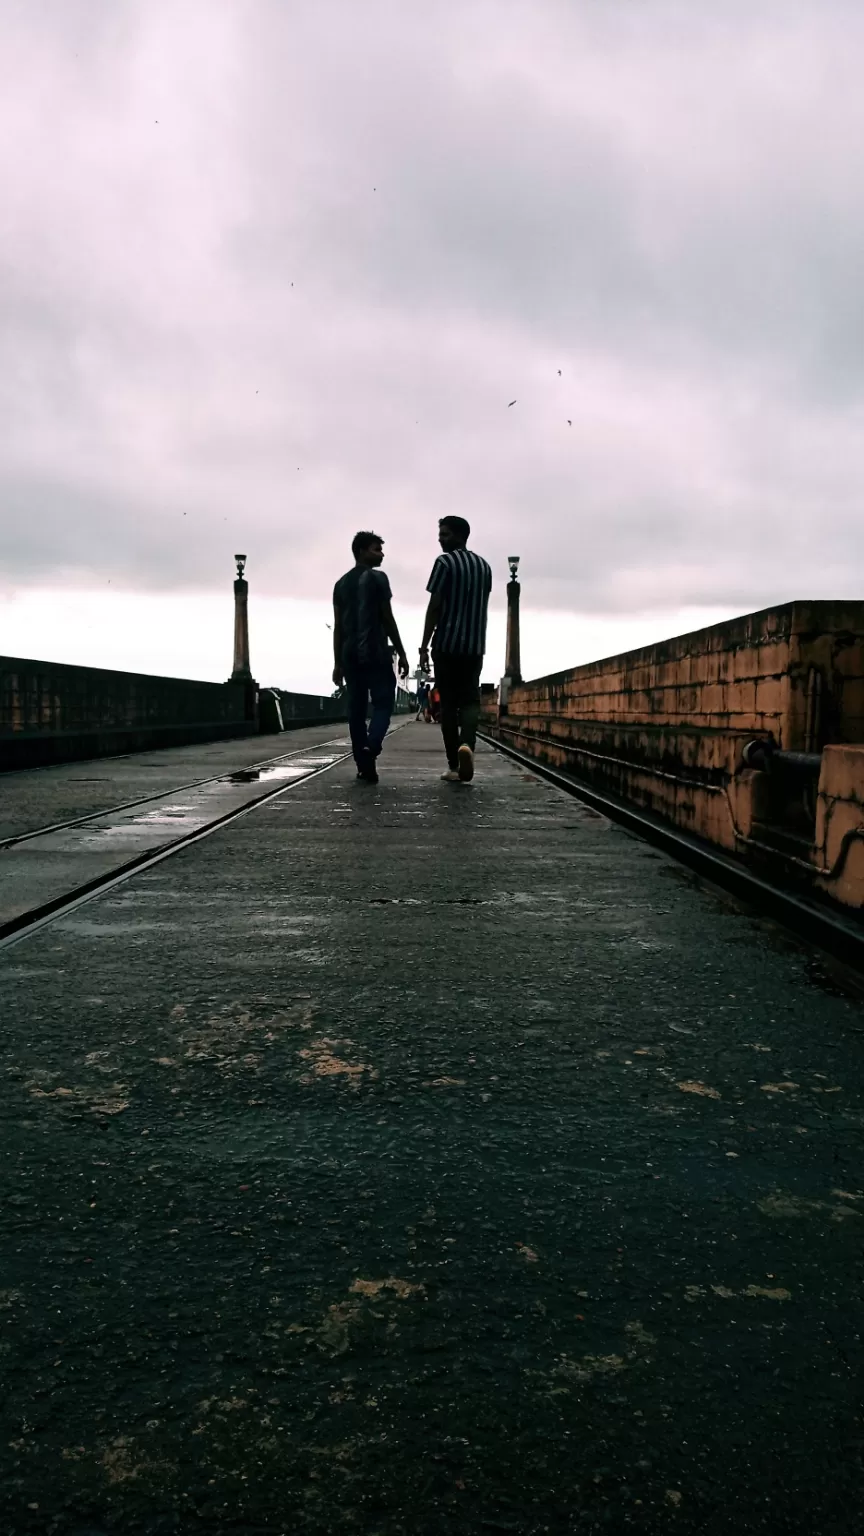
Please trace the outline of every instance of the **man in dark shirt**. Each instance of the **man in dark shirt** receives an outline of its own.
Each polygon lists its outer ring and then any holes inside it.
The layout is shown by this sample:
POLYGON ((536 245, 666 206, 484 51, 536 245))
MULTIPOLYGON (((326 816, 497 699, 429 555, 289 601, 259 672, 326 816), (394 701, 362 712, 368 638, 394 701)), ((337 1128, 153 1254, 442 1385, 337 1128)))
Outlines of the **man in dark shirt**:
POLYGON ((420 654, 420 668, 428 668, 430 639, 436 684, 441 695, 441 727, 448 763, 445 781, 470 780, 474 773, 474 755, 480 703, 480 677, 485 649, 488 602, 491 588, 491 570, 486 560, 466 548, 471 526, 460 516, 448 516, 439 521, 439 541, 443 552, 435 562, 427 587, 430 594, 420 654))
POLYGON ((348 696, 350 735, 359 778, 377 783, 376 757, 380 754, 393 710, 396 681, 390 650, 391 641, 398 655, 400 675, 408 676, 408 662, 392 611, 390 583, 385 574, 378 569, 383 561, 382 538, 373 532, 357 532, 351 544, 356 564, 334 586, 334 682, 338 688, 344 682, 348 696), (371 720, 367 729, 367 705, 371 696, 371 720))

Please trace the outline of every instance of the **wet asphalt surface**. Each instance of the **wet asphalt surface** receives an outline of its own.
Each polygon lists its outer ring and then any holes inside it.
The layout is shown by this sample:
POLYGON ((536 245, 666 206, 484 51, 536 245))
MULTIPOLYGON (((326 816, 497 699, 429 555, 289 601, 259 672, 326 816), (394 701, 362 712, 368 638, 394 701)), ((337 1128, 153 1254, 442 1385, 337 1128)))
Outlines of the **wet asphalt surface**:
POLYGON ((437 732, 410 724, 388 741, 379 787, 356 784, 347 764, 300 786, 91 903, 0 957, 4 1145, 2 1530, 74 1536, 263 1533, 671 1532, 679 1534, 856 1532, 861 1500, 862 1063, 864 1011, 828 983, 813 956, 701 889, 672 861, 507 760, 482 750, 473 786, 443 785, 437 732))

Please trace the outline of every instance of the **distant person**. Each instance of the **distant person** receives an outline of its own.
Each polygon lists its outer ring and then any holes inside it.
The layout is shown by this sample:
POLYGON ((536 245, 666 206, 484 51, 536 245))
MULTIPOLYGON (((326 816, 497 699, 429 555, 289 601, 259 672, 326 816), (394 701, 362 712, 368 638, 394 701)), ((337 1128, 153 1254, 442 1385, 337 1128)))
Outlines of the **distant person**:
POLYGON ((474 772, 474 755, 480 703, 480 678, 485 650, 488 601, 491 589, 491 569, 486 560, 467 548, 471 525, 459 516, 446 516, 439 521, 439 537, 442 553, 436 560, 426 589, 430 594, 420 652, 420 668, 429 668, 429 646, 431 640, 436 688, 440 689, 442 735, 449 766, 442 779, 451 782, 472 780, 474 772))
POLYGON ((424 716, 426 712, 427 703, 429 692, 429 686, 427 682, 421 680, 418 684, 417 691, 417 711, 415 717, 415 721, 421 720, 424 716))
POLYGON ((390 647, 395 648, 401 676, 408 676, 408 662, 391 607, 392 592, 387 576, 378 569, 383 561, 383 539, 371 531, 360 531, 351 542, 356 564, 334 586, 334 682, 338 688, 344 683, 348 698, 349 730, 359 778, 375 784, 378 780, 377 763, 394 708, 396 679, 390 647), (371 697, 371 720, 367 729, 367 707, 371 697))

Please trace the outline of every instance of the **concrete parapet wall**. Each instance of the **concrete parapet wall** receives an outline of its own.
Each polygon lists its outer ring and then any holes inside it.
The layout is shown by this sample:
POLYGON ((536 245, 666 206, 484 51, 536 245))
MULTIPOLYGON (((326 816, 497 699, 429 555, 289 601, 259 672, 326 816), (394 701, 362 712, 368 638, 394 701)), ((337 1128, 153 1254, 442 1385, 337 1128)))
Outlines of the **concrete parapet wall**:
POLYGON ((480 723, 481 729, 488 730, 497 725, 499 710, 499 691, 496 685, 484 684, 481 687, 480 714, 480 723))
POLYGON ((814 847, 818 888, 844 905, 864 906, 864 745, 835 745, 824 748, 819 779, 814 847))
POLYGON ((819 730, 826 740, 864 741, 864 603, 796 602, 742 617, 637 650, 512 687, 508 706, 512 714, 554 716, 571 721, 575 727, 591 722, 753 735, 771 731, 780 748, 817 751, 822 742, 808 740, 808 689, 810 721, 814 713, 812 673, 819 673, 819 730))
MULTIPOLYGON (((514 747, 575 775, 600 791, 669 822, 685 832, 757 862, 763 856, 829 890, 833 880, 817 871, 832 862, 830 823, 847 830, 856 814, 850 785, 854 776, 864 799, 864 729, 864 603, 794 602, 713 626, 648 647, 510 687, 496 718, 495 700, 484 701, 484 725, 514 747), (781 800, 766 774, 743 767, 742 748, 750 738, 770 736, 779 750, 817 756, 825 747, 836 753, 841 743, 851 749, 839 798, 824 803, 825 847, 820 849, 813 823, 815 795, 783 799, 784 826, 770 826, 781 800)), ((845 903, 864 899, 864 847, 843 855, 850 873, 841 891, 835 878, 831 894, 845 903)))
POLYGON ((222 684, 145 675, 19 658, 0 657, 0 771, 250 734, 257 731, 254 691, 241 684, 222 684))
POLYGON ((328 722, 344 722, 347 718, 347 702, 344 696, 340 698, 299 693, 275 688, 261 691, 261 728, 264 732, 279 729, 274 712, 272 724, 269 710, 264 707, 267 694, 275 697, 279 703, 279 716, 283 730, 296 729, 328 722))
MULTIPOLYGON (((316 725, 328 722, 345 722, 348 718, 348 699, 344 690, 337 696, 308 695, 277 688, 261 689, 259 696, 260 729, 264 734, 316 725)), ((393 713, 397 715, 409 712, 412 708, 409 696, 404 689, 398 688, 396 694, 393 713)))
POLYGON ((751 818, 749 790, 741 796, 734 778, 741 749, 741 741, 675 730, 612 726, 598 722, 580 722, 578 736, 558 719, 545 723, 540 715, 515 717, 511 703, 509 715, 501 718, 498 728, 503 739, 514 747, 575 775, 597 789, 675 823, 681 829, 734 850, 738 828, 746 837, 751 818))

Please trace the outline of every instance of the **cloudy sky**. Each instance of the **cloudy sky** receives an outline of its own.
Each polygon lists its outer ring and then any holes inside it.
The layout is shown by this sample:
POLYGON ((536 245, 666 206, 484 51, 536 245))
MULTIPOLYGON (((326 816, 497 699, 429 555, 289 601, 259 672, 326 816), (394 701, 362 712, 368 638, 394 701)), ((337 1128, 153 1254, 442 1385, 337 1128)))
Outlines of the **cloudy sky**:
POLYGON ((0 651, 219 678, 230 666, 232 552, 247 551, 253 595, 253 665, 261 680, 314 688, 327 686, 327 602, 356 527, 380 530, 407 640, 415 647, 439 515, 466 514, 503 590, 508 552, 522 554, 525 670, 542 671, 789 598, 862 595, 859 499, 864 475, 863 9, 851 0, 421 0, 0 0, 0 524, 0 651))

